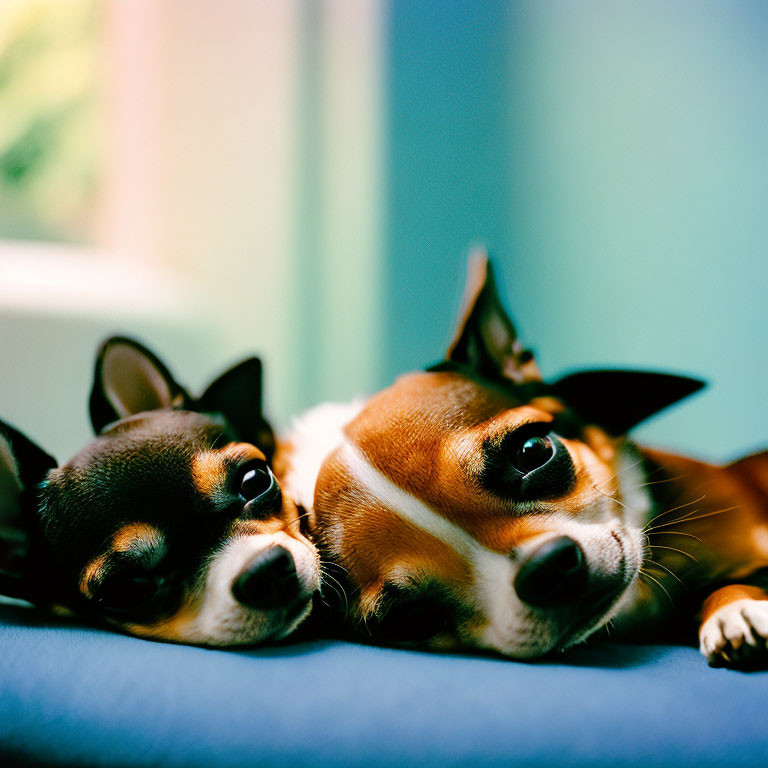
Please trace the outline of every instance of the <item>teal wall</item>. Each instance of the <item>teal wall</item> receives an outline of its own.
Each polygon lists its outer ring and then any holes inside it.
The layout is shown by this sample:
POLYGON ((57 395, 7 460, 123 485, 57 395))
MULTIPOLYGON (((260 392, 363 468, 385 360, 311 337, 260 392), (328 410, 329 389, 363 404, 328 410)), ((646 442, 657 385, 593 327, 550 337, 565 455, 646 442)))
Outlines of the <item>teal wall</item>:
MULTIPOLYGON (((451 333, 463 286, 466 250, 473 243, 486 243, 498 262, 507 304, 547 376, 586 366, 644 366, 699 374, 711 381, 710 390, 638 431, 640 439, 722 460, 759 446, 768 439, 768 411, 762 403, 768 365, 765 342, 768 233, 768 4, 755 0, 610 2, 551 0, 387 0, 356 5, 306 1, 271 31, 291 53, 278 66, 297 68, 267 81, 280 92, 254 108, 241 92, 242 62, 263 30, 248 15, 234 49, 225 20, 199 59, 197 31, 209 16, 184 16, 191 26, 167 25, 169 40, 180 46, 173 76, 187 84, 196 67, 213 67, 218 77, 185 93, 189 101, 167 107, 178 126, 217 95, 229 109, 214 110, 168 165, 167 199, 156 215, 176 233, 160 242, 166 265, 201 291, 183 316, 171 305, 154 317, 127 287, 106 282, 117 308, 96 288, 92 303, 74 311, 69 284, 47 286, 63 305, 3 303, 13 291, 0 263, 0 351, 6 364, 0 383, 0 413, 64 456, 88 439, 85 400, 96 340, 114 330, 141 335, 194 389, 236 357, 257 349, 265 355, 269 414, 282 427, 293 413, 324 399, 338 400, 386 386, 398 374, 440 359, 451 333), (287 137, 263 177, 256 173, 270 157, 262 145, 271 136, 287 137), (237 162, 214 162, 219 146, 227 147, 237 162), (230 89, 204 91, 220 81, 230 89), (266 138, 255 129, 273 125, 266 138)), ((137 267, 153 255, 137 252, 137 267)))
POLYGON ((768 413, 764 401, 768 356, 763 334, 768 325, 766 290, 768 243, 768 6, 758 2, 599 2, 398 1, 391 4, 388 22, 386 268, 385 314, 388 333, 382 382, 442 355, 461 294, 466 246, 484 241, 496 256, 509 308, 547 375, 585 366, 641 366, 695 373, 710 380, 710 390, 638 431, 638 439, 723 460, 768 442, 768 413))

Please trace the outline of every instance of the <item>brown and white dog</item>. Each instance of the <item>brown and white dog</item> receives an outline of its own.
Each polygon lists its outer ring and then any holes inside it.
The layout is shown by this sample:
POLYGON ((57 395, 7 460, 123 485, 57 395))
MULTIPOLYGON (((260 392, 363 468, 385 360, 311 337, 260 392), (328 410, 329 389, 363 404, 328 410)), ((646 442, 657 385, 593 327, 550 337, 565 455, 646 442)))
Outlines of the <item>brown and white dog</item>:
POLYGON ((465 309, 443 363, 427 371, 408 374, 365 402, 317 407, 298 420, 277 458, 284 486, 303 507, 312 511, 317 540, 327 562, 337 564, 344 599, 339 601, 350 625, 374 640, 438 649, 483 649, 526 660, 570 646, 610 624, 618 637, 650 637, 675 622, 699 616, 700 649, 712 664, 764 663, 768 657, 768 454, 763 453, 724 467, 634 446, 625 433, 639 422, 700 388, 701 382, 683 377, 627 371, 594 371, 571 375, 554 383, 543 383, 531 353, 524 349, 500 304, 488 260, 481 255, 471 263, 465 309))

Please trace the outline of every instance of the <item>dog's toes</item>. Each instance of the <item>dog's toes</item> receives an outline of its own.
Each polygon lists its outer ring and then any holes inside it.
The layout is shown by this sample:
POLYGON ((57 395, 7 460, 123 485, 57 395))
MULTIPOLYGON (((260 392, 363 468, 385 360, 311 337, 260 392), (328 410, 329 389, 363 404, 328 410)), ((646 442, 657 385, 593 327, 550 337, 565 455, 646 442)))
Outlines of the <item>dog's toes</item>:
POLYGON ((699 635, 701 652, 712 666, 727 666, 731 667, 768 665, 768 600, 741 599, 720 608, 701 626, 699 635))
POLYGON ((757 637, 764 640, 768 639, 768 600, 744 600, 741 610, 742 615, 745 620, 750 626, 757 637))

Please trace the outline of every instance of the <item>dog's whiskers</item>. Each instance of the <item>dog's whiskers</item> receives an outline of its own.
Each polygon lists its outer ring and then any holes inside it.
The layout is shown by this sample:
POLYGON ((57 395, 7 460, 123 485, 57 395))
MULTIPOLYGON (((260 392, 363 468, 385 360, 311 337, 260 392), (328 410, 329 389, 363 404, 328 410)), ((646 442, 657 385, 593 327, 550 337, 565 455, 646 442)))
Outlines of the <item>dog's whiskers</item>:
MULTIPOLYGON (((685 474, 681 474, 674 477, 665 478, 658 480, 649 481, 641 484, 640 487, 645 487, 653 485, 674 482, 684 479, 686 476, 685 474)), ((663 468, 660 467, 653 471, 656 472, 663 468)))
POLYGON ((661 588, 661 589, 666 595, 672 605, 674 606, 674 602, 670 594, 661 581, 655 577, 650 574, 646 569, 640 568, 639 571, 640 575, 645 577, 649 579, 661 588))
POLYGON ((595 487, 599 485, 603 485, 611 481, 616 478, 621 474, 632 469, 642 463, 643 459, 641 458, 631 464, 621 468, 616 472, 612 475, 604 480, 599 482, 595 484, 595 487))
POLYGON ((695 562, 698 562, 697 558, 691 554, 681 549, 673 547, 662 545, 654 544, 650 544, 651 549, 663 549, 673 551, 681 554, 690 558, 695 562))
POLYGON ((296 520, 301 520, 313 514, 313 511, 307 511, 297 516, 296 520))
POLYGON ((337 568, 347 574, 349 573, 348 569, 339 563, 333 560, 324 560, 323 562, 326 567, 332 567, 337 568))
POLYGON ((650 533, 649 536, 659 536, 674 535, 683 536, 695 539, 697 541, 701 542, 701 538, 693 534, 685 532, 680 531, 676 531, 662 530, 664 531, 650 533))
MULTIPOLYGON (((739 505, 721 509, 692 517, 689 515, 683 517, 660 525, 645 529, 644 532, 646 533, 663 528, 669 525, 673 525, 682 522, 686 523, 701 519, 720 514, 738 509, 739 505)), ((698 509, 689 514, 695 515, 699 510, 698 509)))
POLYGON ((593 484, 592 486, 599 494, 608 499, 616 503, 629 511, 633 511, 626 503, 618 499, 614 494, 605 492, 598 488, 598 484, 593 484))
POLYGON ((672 576, 681 584, 687 587, 681 578, 672 570, 670 568, 659 562, 651 559, 647 559, 648 564, 658 567, 669 573, 672 576))
MULTIPOLYGON (((648 526, 668 514, 700 502, 704 500, 707 497, 704 495, 699 498, 666 510, 656 515, 648 521, 648 526)), ((646 526, 646 530, 651 530, 651 529, 646 526)), ((698 510, 694 510, 693 514, 698 510)), ((672 522, 664 524, 672 524, 672 522)))
MULTIPOLYGON (((321 563, 320 568, 321 580, 321 584, 328 584, 344 603, 344 616, 347 617, 349 609, 349 603, 347 595, 343 585, 337 578, 332 575, 323 567, 323 563, 321 563)), ((320 592, 322 597, 322 586, 320 592)))

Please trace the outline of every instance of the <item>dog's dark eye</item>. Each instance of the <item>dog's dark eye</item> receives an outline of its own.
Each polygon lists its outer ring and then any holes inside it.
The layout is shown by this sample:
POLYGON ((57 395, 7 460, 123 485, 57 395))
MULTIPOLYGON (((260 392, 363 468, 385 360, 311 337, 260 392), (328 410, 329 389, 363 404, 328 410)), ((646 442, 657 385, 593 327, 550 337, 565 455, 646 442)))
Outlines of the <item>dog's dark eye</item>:
POLYGON ((482 486, 491 491, 512 499, 545 499, 564 495, 573 488, 575 481, 575 469, 569 451, 548 424, 528 424, 519 428, 500 441, 490 441, 484 445, 484 465, 479 479, 482 486))
POLYGON ((528 438, 520 445, 515 448, 511 460, 515 468, 522 473, 526 474, 544 465, 551 459, 554 454, 554 446, 552 440, 546 436, 534 436, 528 438))
POLYGON ((239 492, 244 500, 250 501, 259 497, 271 489, 274 483, 274 478, 269 468, 265 464, 260 465, 252 465, 245 470, 240 479, 239 486, 239 492))
POLYGON ((427 589, 423 594, 410 594, 408 590, 392 586, 384 587, 384 602, 386 606, 380 616, 367 622, 368 629, 376 639, 394 643, 422 643, 440 634, 448 633, 452 630, 455 620, 455 612, 453 607, 438 591, 427 589))
POLYGON ((438 634, 450 631, 452 617, 447 607, 439 604, 433 604, 424 600, 415 600, 394 606, 388 611, 385 617, 381 620, 375 633, 378 638, 395 643, 424 642, 438 634))
POLYGON ((94 600, 99 609, 114 616, 134 616, 148 612, 160 607, 169 593, 170 586, 163 577, 132 569, 113 573, 104 578, 95 591, 94 600))
POLYGON ((148 576, 137 576, 123 575, 114 577, 107 582, 106 597, 110 603, 127 609, 141 605, 153 597, 157 585, 155 579, 148 576))

